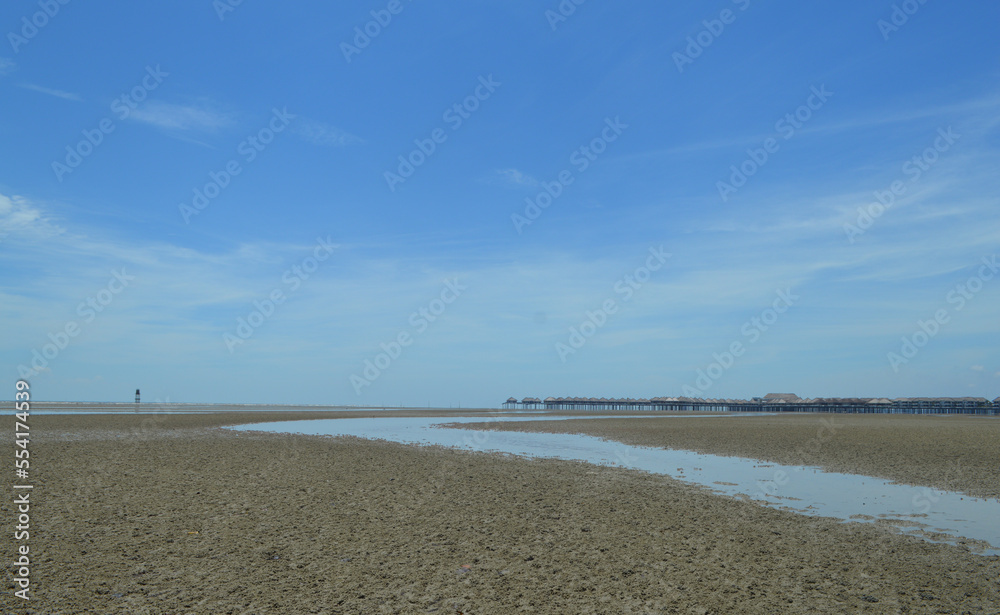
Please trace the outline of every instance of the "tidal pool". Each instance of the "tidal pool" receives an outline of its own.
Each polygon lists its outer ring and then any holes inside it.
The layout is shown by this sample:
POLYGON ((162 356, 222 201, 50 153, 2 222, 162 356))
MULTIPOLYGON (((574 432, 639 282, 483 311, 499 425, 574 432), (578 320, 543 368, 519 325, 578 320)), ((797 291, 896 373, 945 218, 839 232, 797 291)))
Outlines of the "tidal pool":
MULTIPOLYGON (((500 452, 529 457, 563 459, 644 470, 706 487, 719 494, 750 499, 767 506, 812 515, 833 517, 848 521, 873 522, 880 520, 927 540, 963 544, 977 554, 1000 555, 1000 500, 977 498, 958 493, 891 483, 883 479, 824 471, 817 467, 781 465, 752 459, 712 455, 680 450, 634 446, 584 435, 475 430, 441 427, 445 423, 468 423, 549 420, 582 417, 511 417, 436 417, 404 418, 382 417, 286 421, 237 426, 229 429, 338 436, 343 435, 421 445, 437 445, 477 451, 500 452)), ((731 420, 752 420, 753 415, 718 414, 731 420)), ((667 415, 662 420, 683 419, 687 416, 667 415)), ((600 415, 582 418, 607 418, 600 415)))

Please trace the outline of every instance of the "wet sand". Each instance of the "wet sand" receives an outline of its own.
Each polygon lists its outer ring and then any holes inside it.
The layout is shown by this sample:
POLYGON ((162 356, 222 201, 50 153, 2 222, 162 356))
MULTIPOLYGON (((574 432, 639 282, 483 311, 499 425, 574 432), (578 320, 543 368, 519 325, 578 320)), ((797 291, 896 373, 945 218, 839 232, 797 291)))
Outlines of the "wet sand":
POLYGON ((961 492, 978 497, 1000 498, 1000 418, 957 416, 854 415, 850 414, 791 414, 740 418, 715 416, 706 418, 688 417, 681 419, 599 419, 533 422, 529 423, 467 423, 461 428, 585 434, 635 445, 689 450, 719 455, 744 457, 791 465, 815 465, 830 471, 874 476, 896 482, 961 492))
MULTIPOLYGON (((34 598, 25 610, 7 575, 0 600, 0 613, 93 613, 150 615, 189 613, 445 613, 990 613, 1000 601, 1000 557, 975 556, 962 546, 926 543, 880 524, 844 524, 831 519, 806 517, 715 495, 666 477, 563 461, 541 461, 354 439, 217 430, 218 425, 297 418, 256 412, 249 415, 103 416, 32 416, 32 537, 34 598)), ((12 548, 11 533, 4 531, 0 547, 6 559, 12 548)), ((10 497, 0 502, 0 515, 12 518, 10 497)), ((823 446, 840 446, 843 430, 823 446)))

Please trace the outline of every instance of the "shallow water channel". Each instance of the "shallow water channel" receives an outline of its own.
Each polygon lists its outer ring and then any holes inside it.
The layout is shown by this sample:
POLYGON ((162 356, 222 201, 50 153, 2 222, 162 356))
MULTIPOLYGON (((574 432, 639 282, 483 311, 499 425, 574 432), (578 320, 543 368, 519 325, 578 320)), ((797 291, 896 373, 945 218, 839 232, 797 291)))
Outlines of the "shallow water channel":
MULTIPOLYGON (((413 444, 438 445, 476 451, 494 451, 529 457, 565 459, 644 470, 703 486, 723 495, 749 498, 761 504, 803 514, 833 517, 852 521, 871 522, 882 520, 927 540, 964 544, 974 552, 986 555, 1000 555, 1000 500, 978 498, 937 489, 894 484, 879 478, 822 471, 815 467, 782 465, 750 459, 697 453, 691 451, 634 446, 584 435, 475 430, 440 427, 445 423, 468 423, 547 420, 582 417, 512 416, 508 417, 437 417, 403 418, 383 417, 286 421, 238 426, 231 429, 338 436, 345 435, 413 444)), ((715 415, 721 420, 754 420, 750 415, 715 415)), ((685 420, 686 416, 668 415, 661 420, 685 420)), ((607 418, 599 415, 582 418, 607 418)))

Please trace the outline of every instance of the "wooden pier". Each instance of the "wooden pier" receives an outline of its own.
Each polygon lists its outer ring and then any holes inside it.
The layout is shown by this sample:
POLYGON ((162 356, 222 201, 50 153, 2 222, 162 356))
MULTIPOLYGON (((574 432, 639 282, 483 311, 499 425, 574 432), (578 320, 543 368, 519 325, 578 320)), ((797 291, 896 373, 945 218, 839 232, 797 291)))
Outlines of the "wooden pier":
POLYGON ((502 406, 507 409, 532 409, 590 411, 623 410, 627 411, 698 412, 821 412, 877 414, 958 414, 991 416, 1000 415, 1000 397, 992 401, 979 397, 941 398, 826 398, 802 399, 793 394, 769 394, 763 397, 748 400, 677 397, 636 398, 608 398, 548 397, 543 400, 532 397, 525 397, 519 402, 512 396, 502 406))

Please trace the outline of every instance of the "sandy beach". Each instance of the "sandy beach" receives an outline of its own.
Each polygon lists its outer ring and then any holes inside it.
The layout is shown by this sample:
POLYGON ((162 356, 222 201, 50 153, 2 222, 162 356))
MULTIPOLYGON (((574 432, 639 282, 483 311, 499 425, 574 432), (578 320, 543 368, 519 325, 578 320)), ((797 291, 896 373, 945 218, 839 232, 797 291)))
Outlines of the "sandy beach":
MULTIPOLYGON (((684 613, 992 613, 1000 601, 1000 557, 975 555, 962 545, 929 544, 882 524, 857 524, 803 516, 715 495, 666 477, 564 461, 542 461, 355 439, 237 432, 217 428, 229 424, 338 415, 253 413, 167 416, 32 416, 33 600, 15 600, 9 573, 0 599, 2 612, 35 614, 340 613, 684 613)), ((944 475, 923 472, 907 475, 896 467, 918 458, 922 469, 958 460, 966 471, 951 486, 985 494, 998 483, 986 442, 998 440, 985 426, 942 419, 837 416, 842 426, 807 455, 816 464, 865 471, 882 460, 895 460, 884 473, 934 482, 944 475), (923 450, 910 440, 922 432, 923 450)), ((778 459, 817 435, 818 417, 778 417, 751 423, 714 419, 676 421, 659 432, 638 423, 631 434, 609 423, 587 423, 587 430, 634 442, 647 438, 663 445, 778 459), (712 421, 713 435, 706 435, 703 421, 712 421)), ((4 519, 14 514, 9 497, 0 506, 4 519)), ((0 550, 11 553, 11 535, 4 531, 0 550)))
POLYGON ((752 458, 790 465, 815 465, 829 471, 875 476, 902 483, 962 492, 978 497, 1000 498, 1000 419, 957 415, 923 415, 786 414, 743 418, 712 416, 702 418, 687 416, 680 420, 651 418, 569 420, 511 423, 479 423, 462 425, 467 428, 585 434, 635 445, 689 450, 720 455, 752 458))

